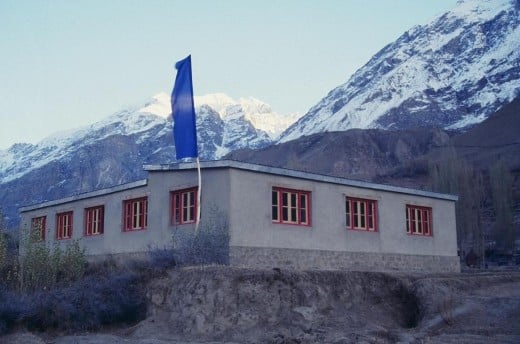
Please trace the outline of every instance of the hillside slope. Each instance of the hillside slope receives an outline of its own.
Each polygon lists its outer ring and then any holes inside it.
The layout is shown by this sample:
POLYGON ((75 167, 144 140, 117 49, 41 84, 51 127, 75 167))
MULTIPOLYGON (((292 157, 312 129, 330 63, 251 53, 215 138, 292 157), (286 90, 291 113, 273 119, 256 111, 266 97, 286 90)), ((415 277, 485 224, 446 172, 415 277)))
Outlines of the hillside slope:
MULTIPOLYGON (((130 328, 110 329, 98 334, 88 333, 64 336, 60 335, 44 334, 46 341, 58 344, 88 343, 93 344, 109 343, 122 344, 153 343, 255 343, 398 343, 519 343, 520 337, 520 272, 491 272, 474 274, 420 275, 367 272, 268 270, 241 269, 228 267, 195 267, 172 270, 163 277, 148 281, 147 292, 149 302, 147 319, 130 328)), ((21 333, 0 338, 3 343, 44 343, 38 334, 21 333)))

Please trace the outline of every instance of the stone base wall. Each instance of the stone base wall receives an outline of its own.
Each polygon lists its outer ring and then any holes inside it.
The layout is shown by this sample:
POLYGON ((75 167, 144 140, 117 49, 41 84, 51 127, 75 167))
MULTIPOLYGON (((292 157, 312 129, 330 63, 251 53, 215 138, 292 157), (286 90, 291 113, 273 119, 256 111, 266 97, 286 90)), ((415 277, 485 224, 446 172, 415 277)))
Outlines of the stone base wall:
POLYGON ((252 247, 230 246, 230 265, 241 267, 270 268, 293 268, 303 270, 339 270, 376 271, 427 272, 431 273, 452 272, 460 272, 460 264, 458 256, 437 256, 358 252, 347 252, 316 250, 252 247))
POLYGON ((89 263, 95 263, 93 264, 100 263, 110 261, 117 266, 124 266, 130 262, 131 263, 138 261, 145 261, 149 260, 149 252, 128 252, 124 253, 105 254, 91 255, 87 254, 86 258, 89 263))

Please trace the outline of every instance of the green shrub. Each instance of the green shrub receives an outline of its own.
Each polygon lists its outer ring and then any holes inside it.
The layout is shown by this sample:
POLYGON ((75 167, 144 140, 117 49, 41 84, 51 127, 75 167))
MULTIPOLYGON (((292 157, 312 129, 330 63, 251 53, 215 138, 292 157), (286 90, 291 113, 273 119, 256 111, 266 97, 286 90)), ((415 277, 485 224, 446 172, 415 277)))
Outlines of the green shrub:
POLYGON ((59 273, 61 273, 62 279, 63 281, 70 282, 78 280, 83 277, 86 269, 87 264, 85 254, 85 249, 80 247, 79 242, 76 240, 67 246, 61 255, 61 261, 57 264, 59 268, 59 273))
POLYGON ((26 292, 38 290, 47 290, 53 288, 57 283, 64 282, 72 282, 81 278, 84 274, 86 267, 86 259, 85 250, 80 247, 79 242, 75 240, 66 246, 63 251, 58 243, 52 247, 45 242, 40 240, 37 234, 28 234, 24 233, 21 243, 22 247, 20 260, 19 279, 19 289, 26 292))

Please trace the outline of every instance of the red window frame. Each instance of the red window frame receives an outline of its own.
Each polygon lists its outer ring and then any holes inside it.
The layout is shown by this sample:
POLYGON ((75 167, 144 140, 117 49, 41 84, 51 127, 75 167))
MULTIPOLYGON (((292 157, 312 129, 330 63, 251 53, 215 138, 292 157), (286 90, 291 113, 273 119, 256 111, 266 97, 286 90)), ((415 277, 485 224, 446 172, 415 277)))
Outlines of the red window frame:
POLYGON ((375 200, 366 199, 350 197, 346 197, 346 228, 350 230, 359 230, 364 231, 377 232, 378 219, 377 218, 377 201, 375 200))
POLYGON ((84 213, 84 232, 85 236, 89 236, 102 235, 104 232, 104 207, 103 205, 97 206, 85 208, 84 213))
POLYGON ((428 207, 412 205, 406 205, 406 230, 407 234, 412 235, 431 236, 433 235, 432 216, 432 208, 428 207))
POLYGON ((42 216, 38 217, 35 217, 31 219, 31 230, 32 232, 37 234, 38 235, 37 239, 41 241, 45 241, 46 227, 46 216, 42 216))
POLYGON ((130 231, 145 230, 147 227, 148 197, 142 197, 133 199, 125 200, 123 204, 123 231, 130 231))
POLYGON ((56 214, 56 237, 58 240, 71 239, 73 230, 73 211, 67 211, 69 212, 64 212, 56 214))
POLYGON ((311 192, 299 190, 275 187, 272 187, 272 223, 306 226, 311 226, 311 192))
POLYGON ((197 206, 198 208, 197 199, 197 195, 198 191, 197 187, 187 188, 187 189, 172 191, 170 194, 170 224, 174 225, 191 224, 196 222, 197 206))

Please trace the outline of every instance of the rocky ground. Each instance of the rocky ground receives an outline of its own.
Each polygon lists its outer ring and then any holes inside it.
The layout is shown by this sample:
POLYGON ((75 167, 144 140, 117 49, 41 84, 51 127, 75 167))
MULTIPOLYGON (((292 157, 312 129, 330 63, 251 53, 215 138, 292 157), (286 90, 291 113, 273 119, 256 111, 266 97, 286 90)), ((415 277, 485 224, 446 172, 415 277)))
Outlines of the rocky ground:
POLYGON ((520 343, 520 272, 511 271, 431 275, 366 272, 328 271, 257 270, 226 267, 171 269, 167 275, 150 281, 147 292, 149 302, 147 318, 133 327, 107 329, 101 333, 87 333, 71 335, 20 332, 0 338, 0 343, 54 343, 61 344, 114 343, 118 344, 209 343, 448 343, 520 343))

